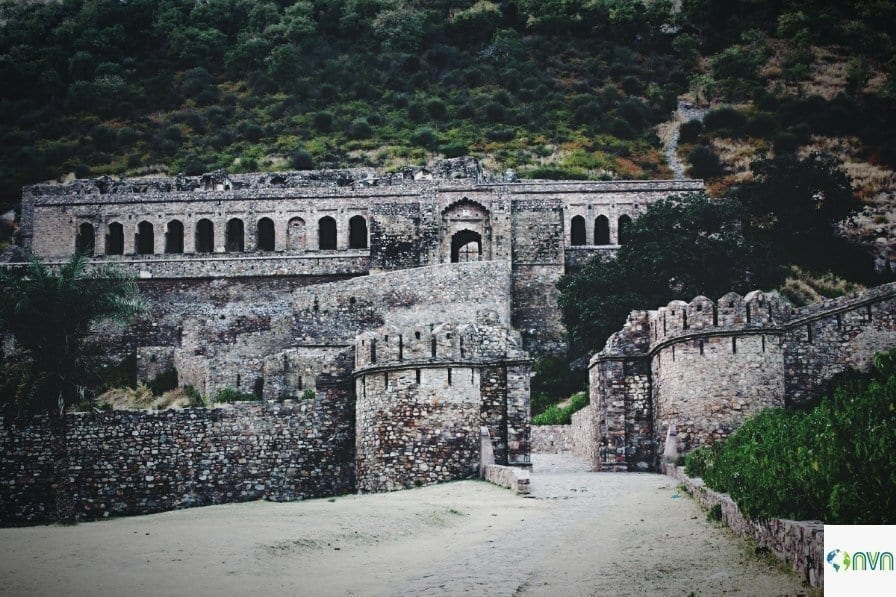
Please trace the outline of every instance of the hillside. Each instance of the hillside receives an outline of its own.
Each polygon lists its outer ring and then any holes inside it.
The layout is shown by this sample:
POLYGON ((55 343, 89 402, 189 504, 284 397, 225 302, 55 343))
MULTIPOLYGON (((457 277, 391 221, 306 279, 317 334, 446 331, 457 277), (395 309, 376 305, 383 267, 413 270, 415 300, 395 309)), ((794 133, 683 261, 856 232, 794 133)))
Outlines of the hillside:
POLYGON ((322 0, 262 2, 243 0, 131 0, 116 2, 66 0, 62 2, 0 4, 0 75, 5 84, 0 105, 0 204, 16 203, 21 185, 51 178, 108 174, 195 173, 221 168, 234 172, 368 165, 389 169, 439 156, 475 155, 496 171, 513 167, 522 178, 646 178, 671 176, 657 126, 671 119, 681 97, 710 108, 730 103, 734 108, 683 131, 680 155, 685 161, 695 146, 706 145, 721 157, 721 170, 694 169, 717 193, 748 176, 750 159, 762 152, 826 150, 838 153, 870 208, 868 225, 853 233, 868 241, 887 236, 892 225, 894 116, 889 104, 896 89, 892 31, 896 31, 896 9, 885 2, 708 1, 642 2, 635 0, 480 1, 466 0, 322 0))

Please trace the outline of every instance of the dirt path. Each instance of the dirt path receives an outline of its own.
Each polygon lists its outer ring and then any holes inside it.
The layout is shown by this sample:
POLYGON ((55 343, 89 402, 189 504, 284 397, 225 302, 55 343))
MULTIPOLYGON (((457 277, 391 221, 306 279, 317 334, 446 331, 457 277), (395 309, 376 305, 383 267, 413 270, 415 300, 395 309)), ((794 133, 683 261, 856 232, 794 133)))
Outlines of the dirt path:
POLYGON ((0 563, 0 594, 139 595, 235 595, 258 594, 345 595, 677 595, 698 594, 775 595, 804 593, 797 579, 755 558, 727 530, 710 525, 694 502, 677 492, 674 481, 658 475, 583 473, 576 459, 537 456, 532 498, 521 498, 484 482, 466 481, 401 492, 282 504, 261 502, 194 509, 63 527, 0 529, 4 555, 0 563))

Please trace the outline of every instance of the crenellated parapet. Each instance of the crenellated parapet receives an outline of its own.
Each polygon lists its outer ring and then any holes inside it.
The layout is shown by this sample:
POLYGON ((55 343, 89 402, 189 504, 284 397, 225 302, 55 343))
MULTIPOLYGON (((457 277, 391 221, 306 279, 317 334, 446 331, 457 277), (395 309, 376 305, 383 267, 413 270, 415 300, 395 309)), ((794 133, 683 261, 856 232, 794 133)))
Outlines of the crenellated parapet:
POLYGON ((765 408, 806 403, 821 395, 834 375, 847 369, 868 369, 875 353, 896 346, 896 284, 889 284, 797 309, 776 293, 756 290, 742 296, 732 291, 715 301, 701 295, 688 302, 677 300, 651 311, 632 311, 622 329, 609 338, 604 348, 590 359, 591 401, 597 412, 598 468, 605 470, 643 470, 657 467, 669 432, 673 430, 678 451, 723 440, 749 416, 765 408))
POLYGON ((503 325, 497 312, 479 311, 472 323, 443 322, 397 326, 388 325, 360 334, 355 341, 355 376, 358 489, 365 492, 385 491, 474 476, 478 471, 480 456, 480 428, 488 428, 496 463, 524 466, 529 465, 529 358, 522 349, 519 335, 503 325))

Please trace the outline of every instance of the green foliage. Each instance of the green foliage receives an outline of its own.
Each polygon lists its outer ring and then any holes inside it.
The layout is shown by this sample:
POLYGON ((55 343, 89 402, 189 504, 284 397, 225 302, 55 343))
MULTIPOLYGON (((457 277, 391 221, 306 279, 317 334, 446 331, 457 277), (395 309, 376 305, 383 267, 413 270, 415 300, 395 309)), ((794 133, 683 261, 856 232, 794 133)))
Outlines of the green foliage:
POLYGON ((725 174, 725 169, 719 156, 711 146, 703 145, 697 145, 687 154, 687 161, 690 163, 689 174, 696 178, 716 178, 725 174))
POLYGON ((209 403, 208 399, 197 391, 193 385, 186 385, 183 389, 184 393, 189 399, 191 407, 207 407, 209 403))
POLYGON ((167 391, 172 390, 178 387, 178 373, 176 369, 172 367, 158 374, 146 383, 148 387, 154 395, 159 396, 167 391))
POLYGON ((536 360, 533 366, 533 372, 530 388, 532 398, 531 411, 533 416, 542 413, 551 405, 559 401, 563 398, 581 390, 587 384, 587 370, 571 371, 568 360, 553 356, 546 356, 536 360))
POLYGON ((568 404, 562 408, 555 405, 551 405, 542 413, 532 417, 532 425, 566 425, 571 423, 571 418, 572 414, 580 410, 589 404, 589 399, 586 392, 580 392, 571 396, 568 404))
POLYGON ((301 398, 303 400, 314 400, 316 396, 316 394, 314 390, 310 388, 308 388, 303 391, 301 398))
POLYGON ((215 395, 213 403, 230 403, 238 401, 257 401, 261 399, 254 394, 245 392, 232 388, 221 388, 215 395))
POLYGON ((702 478, 713 465, 721 447, 721 444, 715 444, 711 447, 701 446, 687 454, 684 459, 685 471, 688 476, 702 478))
POLYGON ((51 268, 34 258, 24 269, 0 270, 0 333, 12 333, 16 342, 15 351, 4 359, 0 396, 5 415, 15 417, 44 413, 59 414, 82 399, 82 388, 95 384, 99 359, 87 349, 86 341, 92 325, 101 321, 127 321, 141 311, 143 306, 133 279, 122 271, 107 266, 88 272, 86 258, 76 255, 58 268, 51 268))
POLYGON ((800 519, 820 519, 830 524, 893 524, 896 519, 896 497, 892 492, 896 476, 896 351, 876 355, 874 369, 870 374, 841 376, 832 393, 811 411, 766 410, 747 421, 708 462, 702 478, 714 489, 729 493, 747 515, 756 518, 778 517, 800 519))

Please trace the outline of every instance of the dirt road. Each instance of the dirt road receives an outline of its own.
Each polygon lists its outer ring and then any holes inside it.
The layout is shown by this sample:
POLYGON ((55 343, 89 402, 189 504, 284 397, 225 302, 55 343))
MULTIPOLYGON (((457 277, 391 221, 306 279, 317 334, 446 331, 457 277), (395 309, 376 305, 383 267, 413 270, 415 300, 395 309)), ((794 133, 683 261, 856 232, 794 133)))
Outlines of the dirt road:
POLYGON ((0 594, 135 595, 548 595, 555 597, 574 595, 795 595, 804 593, 797 578, 753 556, 746 544, 737 540, 725 529, 711 525, 693 501, 677 491, 674 480, 654 474, 587 474, 574 458, 536 455, 531 498, 522 498, 480 481, 465 481, 387 494, 351 496, 284 504, 260 502, 200 508, 62 527, 1 529, 0 594))

